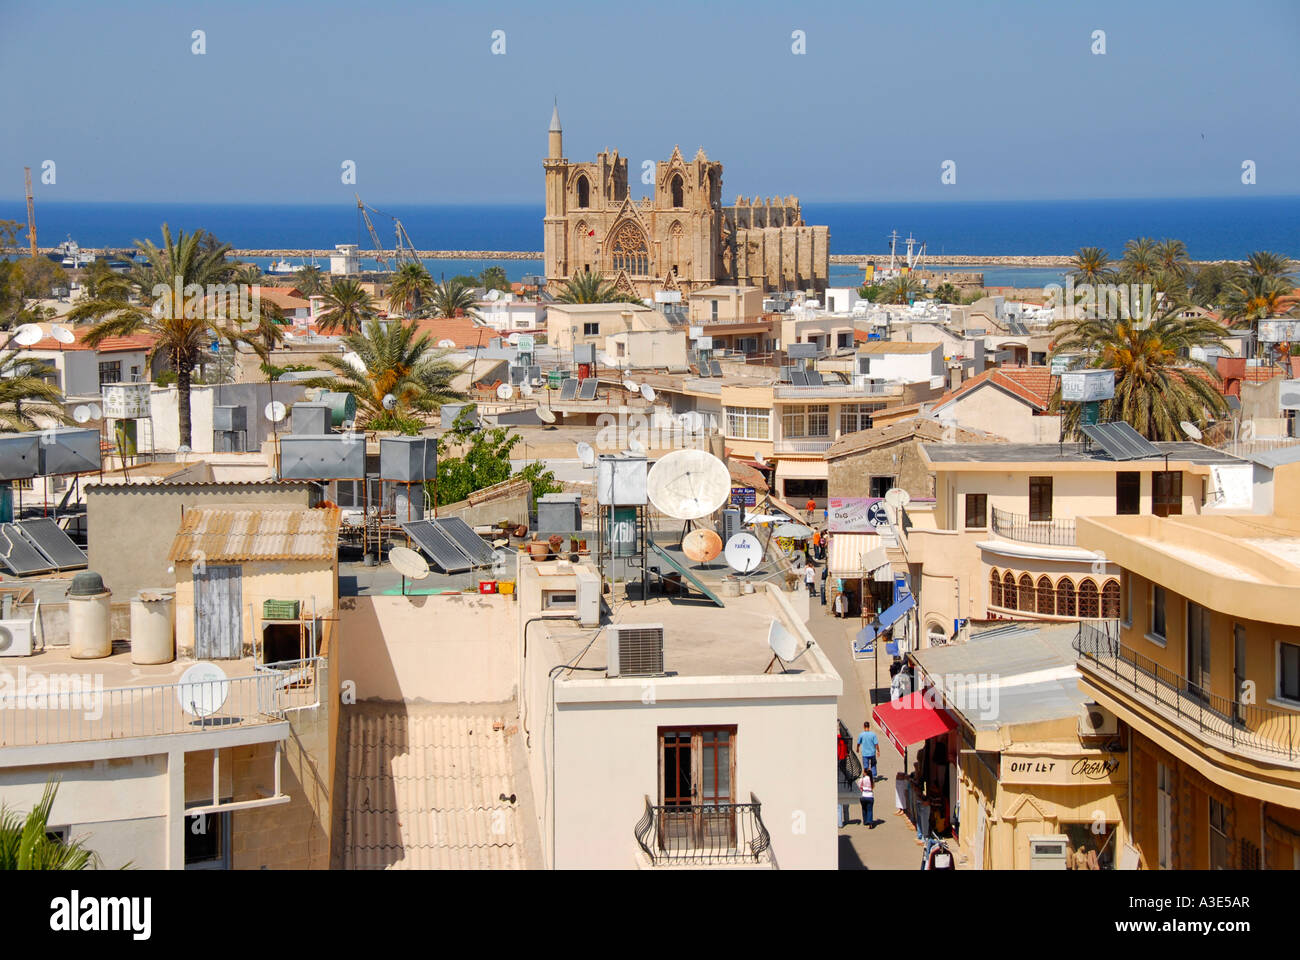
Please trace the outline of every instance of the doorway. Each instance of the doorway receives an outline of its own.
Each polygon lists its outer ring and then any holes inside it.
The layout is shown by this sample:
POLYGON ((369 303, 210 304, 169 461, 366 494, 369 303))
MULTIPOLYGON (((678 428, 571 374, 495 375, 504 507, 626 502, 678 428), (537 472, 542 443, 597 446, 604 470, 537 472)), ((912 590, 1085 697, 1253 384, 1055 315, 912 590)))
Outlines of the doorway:
POLYGON ((239 659, 242 655, 242 568, 237 565, 196 565, 193 573, 194 593, 195 659, 239 659))
POLYGON ((736 729, 733 725, 689 728, 659 728, 661 807, 659 837, 660 848, 667 851, 702 850, 718 852, 735 846, 734 774, 736 729))

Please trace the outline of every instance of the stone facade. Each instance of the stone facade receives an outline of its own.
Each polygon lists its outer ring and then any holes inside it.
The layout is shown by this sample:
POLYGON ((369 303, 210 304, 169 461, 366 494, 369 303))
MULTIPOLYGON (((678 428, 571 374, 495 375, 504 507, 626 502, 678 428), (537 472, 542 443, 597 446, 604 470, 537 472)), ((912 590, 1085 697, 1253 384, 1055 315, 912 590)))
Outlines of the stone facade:
POLYGON ((669 160, 656 163, 653 195, 634 202, 628 195, 628 161, 615 151, 601 152, 594 162, 571 162, 563 157, 562 134, 557 110, 551 123, 545 173, 544 268, 549 290, 556 293, 570 277, 583 272, 597 273, 614 281, 619 290, 648 298, 658 291, 677 291, 687 298, 691 292, 717 284, 753 285, 768 290, 823 290, 828 282, 829 228, 804 224, 797 197, 738 199, 734 206, 722 207, 722 163, 710 161, 701 148, 690 162, 675 147, 669 160))

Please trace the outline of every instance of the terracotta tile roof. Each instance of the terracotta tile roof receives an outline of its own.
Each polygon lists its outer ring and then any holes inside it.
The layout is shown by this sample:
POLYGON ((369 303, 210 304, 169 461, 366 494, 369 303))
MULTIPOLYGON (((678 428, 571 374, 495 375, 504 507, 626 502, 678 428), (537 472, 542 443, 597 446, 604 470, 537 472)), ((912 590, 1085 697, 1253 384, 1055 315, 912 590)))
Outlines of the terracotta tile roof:
POLYGON ((27 349, 31 350, 67 352, 72 351, 89 351, 96 350, 100 353, 129 352, 146 352, 152 349, 156 339, 149 334, 139 333, 126 336, 110 336, 101 341, 96 349, 85 342, 92 328, 90 324, 70 327, 76 338, 75 342, 66 344, 48 334, 48 324, 41 324, 47 335, 27 349))
POLYGON ((296 508, 278 507, 242 508, 215 507, 190 509, 185 513, 169 554, 172 563, 187 563, 201 557, 208 562, 228 562, 287 560, 332 560, 336 557, 340 511, 336 508, 296 508))
POLYGON ((261 300, 274 304, 284 310, 310 309, 310 303, 297 288, 272 286, 255 286, 255 291, 261 300))
POLYGON ((825 458, 829 460, 870 450, 908 440, 971 443, 996 441, 1003 439, 984 432, 955 427, 949 433, 946 425, 932 419, 916 417, 886 425, 843 435, 826 451, 825 458))
POLYGON ((1047 410, 1058 381, 1046 366, 1004 366, 991 369, 965 382, 955 389, 944 394, 932 410, 938 410, 950 402, 971 392, 986 383, 996 386, 1043 412, 1047 410))
MULTIPOLYGON (((870 355, 926 354, 942 348, 942 344, 937 342, 920 342, 876 340, 865 342, 858 352, 870 355)), ((855 329, 855 339, 858 332, 855 329)))
POLYGON ((468 318, 432 319, 427 318, 416 321, 417 337, 422 334, 428 334, 430 341, 436 346, 441 340, 452 340, 458 348, 464 348, 478 346, 487 347, 492 338, 503 335, 489 326, 479 324, 468 318))

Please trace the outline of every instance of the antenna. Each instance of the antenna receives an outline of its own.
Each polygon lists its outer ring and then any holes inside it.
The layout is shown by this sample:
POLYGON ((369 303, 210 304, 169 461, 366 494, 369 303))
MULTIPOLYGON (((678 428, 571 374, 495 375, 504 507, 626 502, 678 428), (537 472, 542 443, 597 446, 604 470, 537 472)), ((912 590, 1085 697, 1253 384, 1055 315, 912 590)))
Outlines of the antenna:
POLYGON ((229 681, 223 670, 213 662, 201 662, 193 665, 183 673, 177 685, 176 694, 182 710, 190 716, 205 718, 217 712, 224 704, 229 694, 229 681))
POLYGON ((656 462, 647 475, 647 493, 650 500, 663 515, 680 520, 693 520, 711 515, 727 501, 730 493, 730 473, 722 461, 705 451, 689 449, 672 451, 656 462))

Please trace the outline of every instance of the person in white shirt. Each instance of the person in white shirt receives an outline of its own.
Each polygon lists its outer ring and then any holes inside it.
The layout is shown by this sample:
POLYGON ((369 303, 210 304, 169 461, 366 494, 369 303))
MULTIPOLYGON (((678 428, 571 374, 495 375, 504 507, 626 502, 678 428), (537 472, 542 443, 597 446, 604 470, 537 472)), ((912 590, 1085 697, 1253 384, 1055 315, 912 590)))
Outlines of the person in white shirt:
POLYGON ((813 566, 809 565, 804 568, 804 581, 810 595, 815 594, 816 590, 816 573, 813 566))
POLYGON ((874 784, 869 770, 864 770, 863 775, 857 780, 857 785, 860 791, 860 799, 863 816, 862 823, 872 830, 875 826, 874 815, 874 784))

